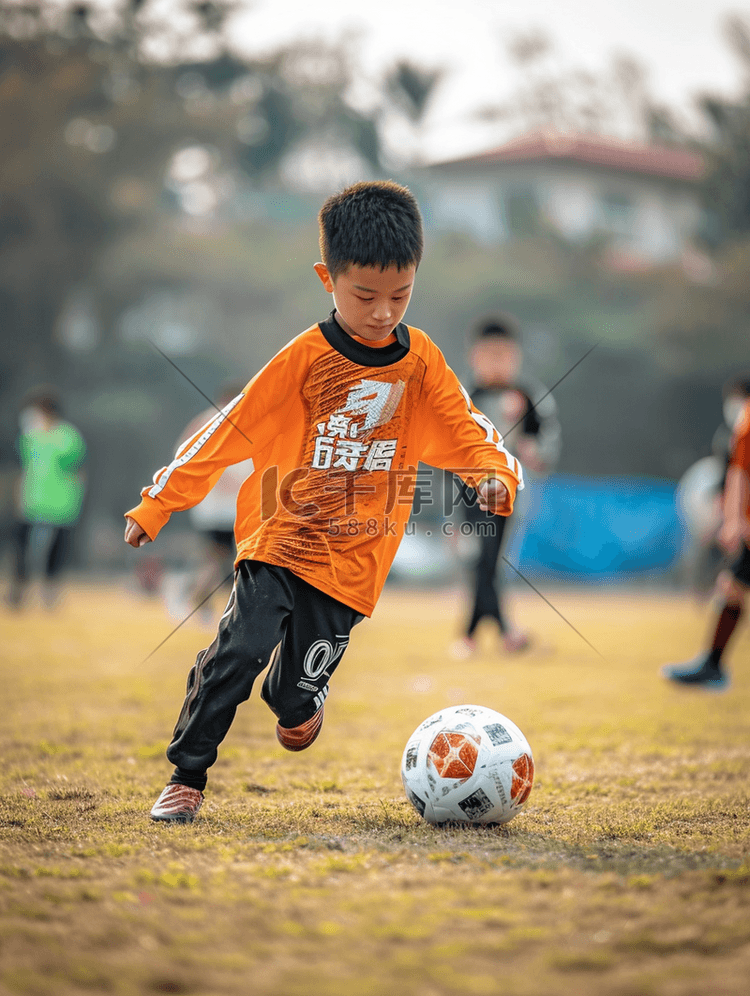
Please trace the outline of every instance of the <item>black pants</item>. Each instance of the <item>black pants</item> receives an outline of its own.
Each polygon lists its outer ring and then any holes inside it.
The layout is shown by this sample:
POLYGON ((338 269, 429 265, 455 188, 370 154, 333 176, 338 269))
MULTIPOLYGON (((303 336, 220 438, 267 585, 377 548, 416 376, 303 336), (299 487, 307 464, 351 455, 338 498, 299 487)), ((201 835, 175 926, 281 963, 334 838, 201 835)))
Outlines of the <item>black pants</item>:
POLYGON ((480 547, 479 554, 474 567, 473 606, 472 613, 466 631, 467 636, 472 637, 479 622, 485 618, 495 619, 502 633, 507 632, 507 625, 501 603, 502 590, 498 567, 498 561, 502 548, 508 517, 481 512, 478 508, 467 509, 467 520, 473 524, 478 536, 480 547))
POLYGON ((70 560, 73 546, 73 528, 49 525, 36 525, 26 522, 17 522, 14 527, 13 538, 13 548, 14 552, 10 596, 10 603, 17 606, 21 603, 24 588, 28 580, 28 554, 34 529, 50 529, 49 543, 46 548, 43 570, 46 582, 56 581, 70 560))
POLYGON ((45 528, 51 530, 50 541, 47 547, 44 568, 44 574, 47 579, 53 579, 60 573, 70 559, 73 531, 72 527, 51 526, 35 526, 27 522, 17 522, 14 530, 15 576, 21 582, 26 582, 28 575, 28 551, 33 528, 45 528))
POLYGON ((229 730, 239 704, 249 698, 256 677, 271 663, 262 687, 262 696, 284 727, 294 727, 306 721, 321 707, 328 693, 328 683, 348 644, 350 631, 364 616, 302 580, 287 569, 245 559, 236 570, 233 590, 213 643, 199 654, 188 678, 187 694, 166 756, 178 769, 172 779, 200 786, 201 777, 216 760, 217 749, 229 730))

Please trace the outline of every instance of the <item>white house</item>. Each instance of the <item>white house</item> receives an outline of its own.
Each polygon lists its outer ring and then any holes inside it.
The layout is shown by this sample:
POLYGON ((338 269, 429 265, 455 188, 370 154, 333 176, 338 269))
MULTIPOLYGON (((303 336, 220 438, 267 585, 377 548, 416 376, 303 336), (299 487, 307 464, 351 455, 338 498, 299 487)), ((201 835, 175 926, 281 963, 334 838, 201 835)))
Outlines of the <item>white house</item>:
POLYGON ((656 265, 681 259, 689 249, 703 217, 697 189, 705 167, 701 156, 688 150, 665 146, 644 146, 600 136, 567 135, 553 132, 534 132, 522 136, 498 148, 465 158, 435 163, 425 168, 420 177, 422 198, 426 200, 431 222, 436 229, 466 231, 489 243, 508 241, 530 233, 542 223, 553 228, 570 241, 584 241, 602 234, 609 235, 612 263, 623 267, 656 265))

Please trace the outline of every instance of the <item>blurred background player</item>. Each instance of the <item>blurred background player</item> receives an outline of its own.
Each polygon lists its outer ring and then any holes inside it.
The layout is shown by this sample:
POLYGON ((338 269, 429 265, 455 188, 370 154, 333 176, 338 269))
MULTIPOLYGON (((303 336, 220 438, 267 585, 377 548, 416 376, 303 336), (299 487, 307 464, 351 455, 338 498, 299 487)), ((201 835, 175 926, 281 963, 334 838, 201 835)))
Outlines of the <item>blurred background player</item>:
MULTIPOLYGON (((718 542, 729 558, 728 567, 719 574, 716 592, 719 608, 710 647, 688 663, 664 667, 663 673, 666 678, 679 684, 718 689, 727 685, 727 677, 722 662, 723 655, 743 612, 750 582, 750 400, 745 396, 734 427, 723 495, 723 521, 718 534, 718 542)), ((745 377, 732 383, 748 383, 750 378, 745 377)), ((733 396, 737 393, 731 390, 729 396, 733 396)))
POLYGON ((19 417, 20 433, 17 446, 21 469, 16 494, 16 521, 13 533, 14 556, 8 601, 12 608, 19 608, 22 604, 30 573, 30 559, 39 560, 43 565, 42 597, 46 606, 51 609, 57 602, 60 576, 70 559, 72 551, 73 530, 80 516, 86 484, 82 468, 86 455, 85 443, 79 431, 62 418, 59 398, 52 388, 42 386, 31 391, 24 400, 19 417))
POLYGON ((750 373, 728 379, 723 388, 723 420, 715 432, 712 442, 712 452, 721 462, 722 474, 718 489, 719 497, 724 493, 729 467, 732 461, 732 450, 734 443, 735 433, 747 401, 750 397, 750 373))
MULTIPOLYGON (((177 602, 168 606, 170 614, 182 617, 199 608, 203 622, 210 622, 210 596, 225 582, 231 583, 236 553, 234 530, 237 500, 240 487, 253 471, 253 461, 249 459, 227 467, 206 497, 189 511, 190 521, 199 538, 201 562, 191 574, 177 602)), ((206 409, 189 423, 178 443, 178 450, 184 441, 195 436, 202 427, 214 419, 218 408, 222 409, 242 392, 245 383, 231 382, 223 385, 217 398, 217 406, 206 409)))
POLYGON ((501 519, 480 510, 473 492, 463 487, 466 518, 473 526, 480 549, 472 569, 472 610, 462 637, 450 649, 457 658, 467 657, 476 649, 475 632, 481 620, 488 618, 497 622, 506 652, 518 652, 527 648, 530 641, 528 634, 514 627, 508 620, 498 562, 511 534, 528 515, 534 479, 551 470, 559 457, 561 437, 555 402, 544 386, 521 373, 522 356, 519 327, 511 315, 500 315, 479 322, 469 356, 473 381, 470 394, 474 405, 492 421, 507 443, 509 437, 526 473, 527 489, 519 493, 513 516, 501 519))
POLYGON ((681 563, 681 569, 684 580, 694 597, 702 599, 713 590, 724 557, 718 543, 718 534, 722 520, 722 498, 731 456, 732 435, 745 402, 750 396, 750 375, 731 378, 723 387, 723 418, 712 439, 710 455, 702 457, 689 467, 680 480, 677 491, 678 510, 687 535, 687 540, 681 563))

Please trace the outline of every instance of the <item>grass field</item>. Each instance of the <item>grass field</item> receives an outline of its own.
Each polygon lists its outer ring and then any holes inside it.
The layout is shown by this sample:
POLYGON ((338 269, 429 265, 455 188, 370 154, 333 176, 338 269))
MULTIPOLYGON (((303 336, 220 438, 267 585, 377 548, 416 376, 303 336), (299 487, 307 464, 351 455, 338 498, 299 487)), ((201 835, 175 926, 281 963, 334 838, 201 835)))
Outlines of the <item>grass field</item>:
POLYGON ((496 652, 488 632, 476 658, 457 664, 447 653, 461 606, 452 594, 387 591, 372 619, 359 626, 332 686, 322 736, 306 754, 287 754, 275 742, 273 717, 256 695, 241 709, 213 770, 203 811, 193 826, 155 825, 147 812, 171 771, 163 753, 182 700, 187 669, 212 634, 188 623, 144 664, 144 658, 172 628, 159 606, 117 589, 76 589, 56 616, 34 610, 3 616, 0 817, 0 992, 13 994, 164 993, 270 996, 446 996, 456 994, 667 996, 745 996, 750 990, 750 634, 743 628, 730 654, 733 684, 723 696, 675 689, 658 677, 659 664, 693 655, 704 635, 708 613, 683 598, 596 590, 553 592, 552 602, 606 658, 605 663, 535 594, 515 594, 516 613, 538 637, 535 651, 511 659, 496 652), (398 769, 405 740, 422 719, 447 703, 484 703, 510 716, 524 731, 534 749, 537 777, 526 811, 505 828, 441 829, 422 824, 403 796, 398 769))

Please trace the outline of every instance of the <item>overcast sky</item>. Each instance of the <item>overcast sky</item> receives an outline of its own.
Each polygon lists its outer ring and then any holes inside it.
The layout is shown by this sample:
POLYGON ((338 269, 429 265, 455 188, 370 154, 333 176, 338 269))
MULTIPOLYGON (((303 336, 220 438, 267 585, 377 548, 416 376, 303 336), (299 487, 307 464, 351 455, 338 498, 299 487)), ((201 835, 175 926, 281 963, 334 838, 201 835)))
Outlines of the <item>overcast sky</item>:
POLYGON ((428 148, 435 154, 467 151, 491 143, 491 133, 466 124, 467 112, 508 95, 517 79, 505 49, 505 39, 533 29, 543 30, 555 44, 559 66, 603 70, 617 52, 634 55, 648 70, 648 86, 654 97, 689 115, 692 96, 701 91, 736 93, 741 76, 739 64, 726 42, 723 27, 729 14, 739 14, 750 22, 750 5, 745 1, 733 4, 720 0, 529 0, 522 4, 493 0, 372 0, 352 4, 352 0, 258 0, 233 22, 235 37, 248 52, 261 53, 299 36, 333 41, 352 28, 360 32, 356 45, 361 69, 372 74, 396 58, 406 56, 425 65, 444 65, 451 70, 436 94, 430 115, 428 148))

